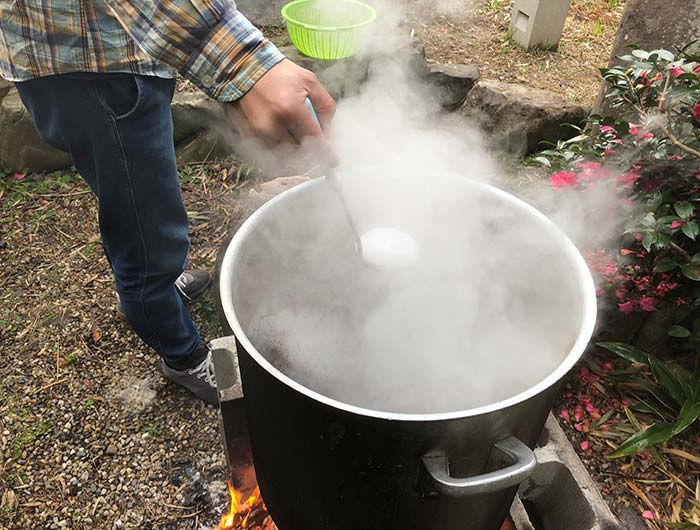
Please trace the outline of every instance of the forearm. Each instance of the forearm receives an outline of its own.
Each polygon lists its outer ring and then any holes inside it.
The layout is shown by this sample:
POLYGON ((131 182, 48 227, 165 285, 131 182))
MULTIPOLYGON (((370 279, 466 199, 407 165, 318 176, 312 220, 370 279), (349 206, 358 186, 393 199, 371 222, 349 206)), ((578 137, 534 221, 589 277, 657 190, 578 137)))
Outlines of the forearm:
POLYGON ((120 23, 144 51, 156 59, 170 65, 213 97, 222 101, 232 101, 240 98, 271 68, 283 59, 283 55, 238 11, 232 0, 108 0, 110 7, 120 23))

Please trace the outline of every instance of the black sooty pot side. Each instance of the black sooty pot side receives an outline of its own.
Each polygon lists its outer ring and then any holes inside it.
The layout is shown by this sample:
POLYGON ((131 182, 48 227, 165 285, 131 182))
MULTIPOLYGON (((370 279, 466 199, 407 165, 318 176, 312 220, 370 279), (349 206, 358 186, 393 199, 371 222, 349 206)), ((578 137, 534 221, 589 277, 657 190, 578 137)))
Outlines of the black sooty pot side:
POLYGON ((555 392, 553 387, 539 395, 508 409, 473 417, 438 421, 400 421, 364 416, 341 410, 302 395, 268 373, 237 343, 238 353, 254 460, 259 485, 271 516, 281 530, 499 530, 517 490, 517 485, 500 491, 478 495, 446 496, 435 492, 422 461, 423 454, 442 451, 449 457, 452 475, 473 477, 505 464, 493 446, 495 441, 514 436, 533 449, 542 429, 555 392))

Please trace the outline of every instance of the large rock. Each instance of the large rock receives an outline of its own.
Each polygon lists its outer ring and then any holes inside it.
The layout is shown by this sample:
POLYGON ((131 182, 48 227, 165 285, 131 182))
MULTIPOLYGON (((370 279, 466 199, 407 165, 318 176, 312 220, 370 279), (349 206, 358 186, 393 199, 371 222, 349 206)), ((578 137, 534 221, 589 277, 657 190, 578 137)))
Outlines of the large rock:
POLYGON ((213 129, 202 129, 196 134, 187 138, 176 144, 176 159, 178 165, 193 164, 221 159, 226 157, 234 153, 232 146, 225 135, 221 134, 217 128, 213 129))
POLYGON ((429 66, 428 78, 440 91, 440 100, 443 108, 450 111, 458 109, 465 101, 469 93, 480 78, 480 74, 478 68, 472 65, 452 64, 433 64, 429 66))
POLYGON ((281 9, 290 0, 237 0, 236 4, 239 10, 250 20, 255 24, 259 26, 280 25, 284 23, 283 17, 281 15, 281 9))
POLYGON ((222 105, 209 97, 201 91, 183 91, 175 94, 171 106, 174 129, 174 142, 177 144, 196 135, 204 129, 208 128, 214 123, 226 121, 226 117, 222 105))
MULTIPOLYGON (((16 89, 10 87, 6 92, 0 104, 0 167, 5 171, 48 171, 65 168, 71 166, 71 160, 69 155, 46 144, 39 136, 27 111, 21 101, 16 89)), ((0 96, 4 89, 0 86, 0 96)))
MULTIPOLYGON (((646 50, 665 49, 674 52, 676 48, 681 48, 693 42, 690 51, 700 54, 700 2, 684 0, 628 0, 625 9, 612 51, 609 66, 613 67, 622 63, 618 57, 629 53, 628 45, 633 44, 646 50)), ((612 114, 620 112, 610 106, 610 101, 604 98, 608 84, 604 82, 594 108, 595 113, 612 114)))
POLYGON ((584 107, 570 103, 554 93, 525 86, 495 81, 480 81, 470 92, 462 108, 462 113, 477 122, 490 137, 493 148, 521 158, 543 148, 542 141, 554 142, 571 137, 575 134, 573 129, 562 125, 567 124, 581 125, 588 113, 584 107))

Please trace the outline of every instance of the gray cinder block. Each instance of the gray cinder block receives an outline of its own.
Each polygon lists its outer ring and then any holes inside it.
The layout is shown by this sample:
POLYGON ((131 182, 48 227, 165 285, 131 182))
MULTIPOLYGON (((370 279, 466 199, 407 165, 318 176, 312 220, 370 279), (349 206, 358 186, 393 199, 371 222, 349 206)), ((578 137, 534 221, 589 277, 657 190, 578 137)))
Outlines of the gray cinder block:
POLYGON ((561 38, 567 15, 571 4, 571 0, 514 0, 511 19, 511 30, 513 39, 526 49, 535 48, 556 48, 561 38))

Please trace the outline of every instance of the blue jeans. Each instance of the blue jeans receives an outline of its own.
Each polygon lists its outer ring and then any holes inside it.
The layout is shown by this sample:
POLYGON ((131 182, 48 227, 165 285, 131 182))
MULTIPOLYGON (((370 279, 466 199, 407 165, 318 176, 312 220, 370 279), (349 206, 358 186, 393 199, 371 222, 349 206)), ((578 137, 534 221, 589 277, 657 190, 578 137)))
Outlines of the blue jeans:
POLYGON ((189 244, 187 215, 183 203, 175 159, 170 103, 174 92, 174 80, 127 74, 103 74, 78 73, 44 77, 16 84, 20 96, 33 118, 37 130, 47 143, 70 153, 76 168, 97 196, 99 212, 99 225, 104 249, 114 274, 116 286, 126 318, 137 334, 175 368, 190 367, 195 357, 201 357, 203 342, 174 285, 186 263, 189 244))

